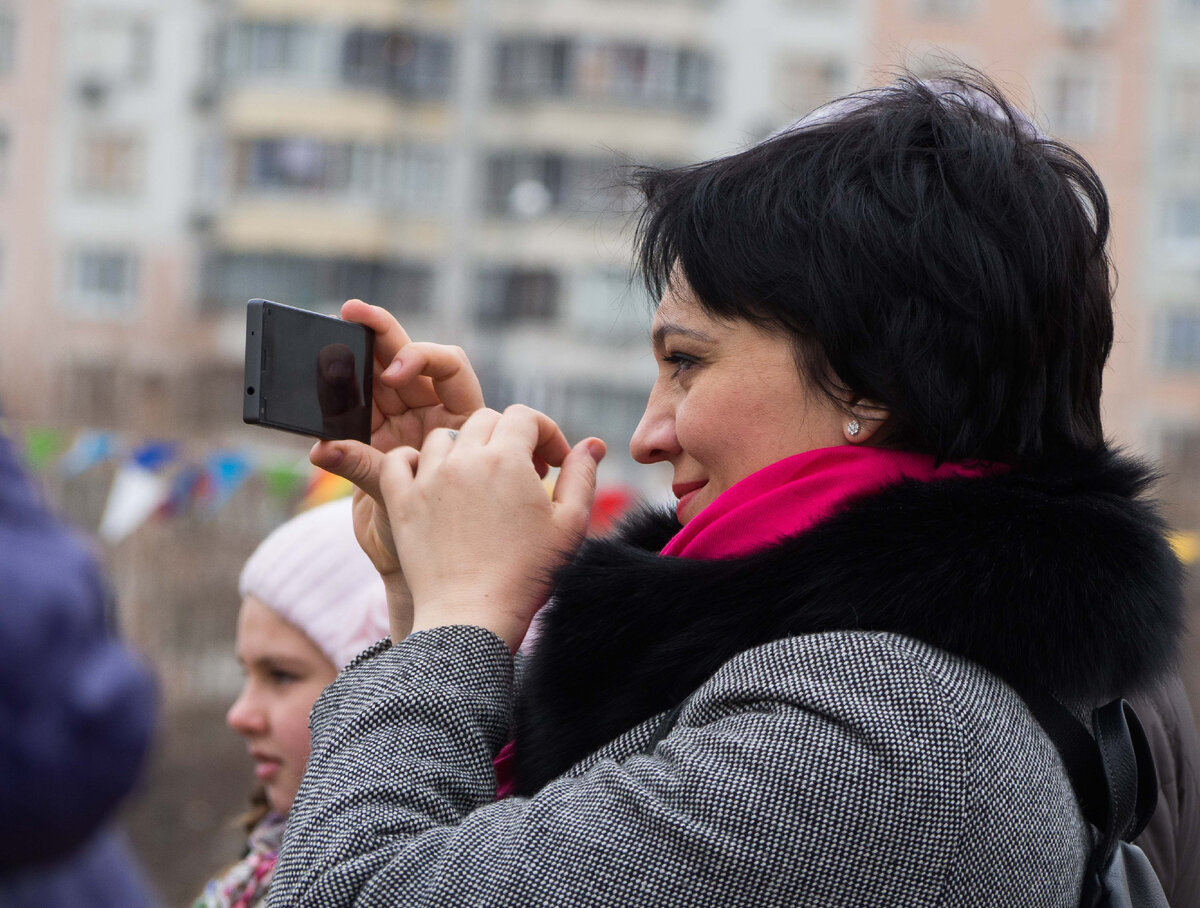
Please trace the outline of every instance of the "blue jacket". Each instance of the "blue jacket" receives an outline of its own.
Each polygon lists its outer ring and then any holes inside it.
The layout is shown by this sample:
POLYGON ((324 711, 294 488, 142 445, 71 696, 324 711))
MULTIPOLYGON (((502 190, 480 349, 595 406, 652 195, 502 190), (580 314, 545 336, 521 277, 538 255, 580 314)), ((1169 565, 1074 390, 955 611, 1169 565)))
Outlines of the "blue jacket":
POLYGON ((12 882, 20 869, 36 864, 44 869, 71 856, 82 857, 96 850, 95 834, 139 776, 151 738, 155 709, 155 689, 149 671, 112 634, 107 613, 107 588, 98 567, 85 545, 45 511, 7 439, 0 435, 0 818, 0 881, 12 882))

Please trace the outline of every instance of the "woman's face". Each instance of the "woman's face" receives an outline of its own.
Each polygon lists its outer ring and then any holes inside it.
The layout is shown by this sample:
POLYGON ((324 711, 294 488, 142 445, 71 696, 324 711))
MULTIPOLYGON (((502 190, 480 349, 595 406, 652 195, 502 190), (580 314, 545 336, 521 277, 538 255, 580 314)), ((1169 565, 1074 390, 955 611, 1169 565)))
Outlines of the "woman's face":
POLYGON ((674 469, 673 490, 678 499, 677 516, 685 524, 722 492, 758 470, 793 454, 845 443, 843 432, 848 419, 828 399, 801 377, 790 337, 768 333, 745 320, 721 321, 707 314, 692 298, 686 283, 676 279, 661 301, 652 325, 652 340, 659 371, 644 414, 631 440, 631 454, 640 463, 670 462, 674 469))
POLYGON ((336 668, 307 635, 251 595, 243 601, 238 619, 236 653, 245 675, 243 690, 227 714, 227 724, 246 740, 249 752, 256 765, 256 776, 265 787, 268 801, 274 811, 287 814, 298 790, 311 748, 308 720, 313 704, 324 688, 336 678, 336 668))

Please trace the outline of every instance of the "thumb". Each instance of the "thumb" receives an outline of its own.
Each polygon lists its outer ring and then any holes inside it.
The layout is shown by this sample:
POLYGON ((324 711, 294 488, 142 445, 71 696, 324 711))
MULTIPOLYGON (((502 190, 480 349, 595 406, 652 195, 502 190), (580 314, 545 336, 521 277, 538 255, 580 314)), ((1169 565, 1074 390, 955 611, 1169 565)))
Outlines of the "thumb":
POLYGON ((310 462, 316 466, 348 480, 372 498, 380 500, 380 476, 386 456, 377 449, 369 445, 351 440, 334 441, 322 440, 313 446, 309 456, 310 462))
POLYGON ((603 441, 595 437, 582 440, 572 449, 564 460, 555 487, 553 497, 556 513, 563 513, 567 521, 576 524, 569 529, 583 535, 595 495, 598 463, 606 455, 606 447, 603 441))

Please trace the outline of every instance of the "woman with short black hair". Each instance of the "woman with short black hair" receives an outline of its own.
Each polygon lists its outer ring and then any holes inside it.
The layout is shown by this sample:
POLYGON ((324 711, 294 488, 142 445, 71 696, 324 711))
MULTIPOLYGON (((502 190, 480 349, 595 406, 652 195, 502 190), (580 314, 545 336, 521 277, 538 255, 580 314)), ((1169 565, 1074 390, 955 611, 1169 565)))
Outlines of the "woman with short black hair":
POLYGON ((630 449, 637 460, 674 468, 675 513, 644 512, 611 538, 580 544, 604 444, 588 438, 571 448, 549 418, 524 407, 487 411, 462 351, 412 342, 385 312, 353 301, 342 315, 378 329, 374 446, 320 442, 312 460, 357 482, 356 530, 388 586, 392 638, 358 659, 320 699, 312 716, 313 754, 290 821, 270 904, 1043 905, 1077 905, 1092 838, 1058 754, 1025 699, 1047 693, 1077 712, 1148 683, 1170 667, 1180 630, 1179 570, 1153 506, 1142 498, 1149 472, 1106 446, 1100 424, 1101 375, 1113 339, 1107 201, 1094 171, 1072 150, 1042 136, 987 81, 972 75, 929 83, 908 80, 843 100, 740 154, 683 169, 641 173, 647 204, 639 235, 639 262, 659 300, 650 336, 660 369, 630 449), (547 599, 516 688, 512 655, 547 599), (536 465, 562 465, 553 499, 546 498, 536 465), (515 770, 494 759, 512 740, 515 770), (493 800, 498 780, 516 795, 493 800))

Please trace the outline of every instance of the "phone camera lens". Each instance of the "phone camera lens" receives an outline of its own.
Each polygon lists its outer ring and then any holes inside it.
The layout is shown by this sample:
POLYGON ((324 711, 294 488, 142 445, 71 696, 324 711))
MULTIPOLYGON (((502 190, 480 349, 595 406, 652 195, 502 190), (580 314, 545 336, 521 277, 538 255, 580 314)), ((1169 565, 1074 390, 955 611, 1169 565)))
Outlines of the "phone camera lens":
POLYGON ((248 395, 252 395, 256 392, 253 386, 247 388, 247 393, 248 395))

